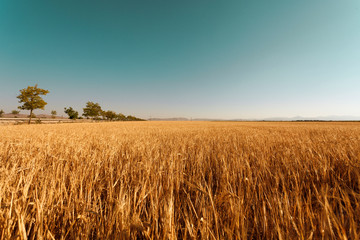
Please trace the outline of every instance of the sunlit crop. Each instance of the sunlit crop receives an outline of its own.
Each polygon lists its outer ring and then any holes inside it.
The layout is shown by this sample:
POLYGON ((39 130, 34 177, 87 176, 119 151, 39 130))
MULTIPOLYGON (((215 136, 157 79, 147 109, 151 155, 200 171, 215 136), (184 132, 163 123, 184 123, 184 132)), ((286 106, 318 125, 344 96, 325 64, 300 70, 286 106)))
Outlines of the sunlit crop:
POLYGON ((0 126, 0 239, 360 239, 360 123, 259 123, 233 122, 118 122, 114 123, 84 123, 40 125, 0 126))

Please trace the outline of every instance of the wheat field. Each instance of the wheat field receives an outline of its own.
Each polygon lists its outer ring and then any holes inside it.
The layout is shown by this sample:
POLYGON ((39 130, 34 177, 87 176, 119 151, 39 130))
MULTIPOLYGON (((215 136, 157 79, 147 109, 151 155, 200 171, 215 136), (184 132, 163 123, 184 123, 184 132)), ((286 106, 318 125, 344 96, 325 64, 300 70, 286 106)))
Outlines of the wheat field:
POLYGON ((354 123, 193 122, 108 122, 41 125, 0 126, 0 239, 360 239, 360 123, 354 123))

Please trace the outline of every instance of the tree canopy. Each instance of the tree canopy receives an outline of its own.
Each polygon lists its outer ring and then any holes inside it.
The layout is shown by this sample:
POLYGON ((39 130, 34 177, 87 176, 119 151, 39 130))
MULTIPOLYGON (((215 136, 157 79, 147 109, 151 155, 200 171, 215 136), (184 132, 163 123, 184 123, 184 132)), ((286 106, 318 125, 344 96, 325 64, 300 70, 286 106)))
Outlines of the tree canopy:
POLYGON ((66 108, 65 106, 64 111, 69 117, 69 119, 77 119, 79 114, 77 113, 79 112, 75 111, 72 107, 66 108))
POLYGON ((93 118, 99 117, 102 113, 103 112, 100 105, 98 103, 94 103, 89 101, 89 102, 86 103, 86 107, 84 108, 83 109, 83 116, 93 118))
POLYGON ((113 111, 107 110, 109 111, 105 111, 104 110, 103 115, 106 119, 111 121, 117 118, 118 115, 113 111))
POLYGON ((56 110, 52 110, 51 112, 52 118, 55 118, 57 114, 57 111, 56 110))

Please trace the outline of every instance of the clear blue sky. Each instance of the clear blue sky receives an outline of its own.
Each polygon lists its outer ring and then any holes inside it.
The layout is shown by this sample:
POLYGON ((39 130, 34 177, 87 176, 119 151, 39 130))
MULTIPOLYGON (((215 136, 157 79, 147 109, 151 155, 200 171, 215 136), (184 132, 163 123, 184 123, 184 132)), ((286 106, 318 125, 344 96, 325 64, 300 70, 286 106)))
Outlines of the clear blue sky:
POLYGON ((18 106, 16 97, 19 89, 36 84, 51 91, 45 98, 48 103, 44 114, 54 109, 63 115, 63 108, 71 106, 80 111, 87 101, 99 102, 102 108, 146 118, 153 117, 254 118, 282 116, 360 115, 360 0, 235 0, 180 0, 108 0, 104 1, 76 0, 42 0, 0 0, 0 108, 8 112, 18 106))

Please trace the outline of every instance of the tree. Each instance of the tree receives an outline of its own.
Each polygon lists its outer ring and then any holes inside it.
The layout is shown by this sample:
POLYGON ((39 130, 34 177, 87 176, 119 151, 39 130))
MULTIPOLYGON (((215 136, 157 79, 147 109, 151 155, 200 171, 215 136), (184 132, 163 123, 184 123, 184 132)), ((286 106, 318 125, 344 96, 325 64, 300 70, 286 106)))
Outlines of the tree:
POLYGON ((93 118, 95 118, 101 115, 102 111, 103 112, 99 104, 97 103, 95 103, 88 101, 85 108, 83 108, 83 116, 93 118))
POLYGON ((108 120, 112 121, 112 120, 116 119, 117 115, 114 111, 109 111, 111 110, 103 112, 103 116, 108 120))
POLYGON ((56 110, 52 110, 51 112, 52 118, 55 118, 57 114, 57 111, 56 110))
POLYGON ((76 111, 71 107, 67 108, 64 108, 65 111, 64 111, 69 117, 69 119, 77 119, 79 114, 78 113, 77 111, 76 111))
POLYGON ((41 109, 43 110, 47 104, 42 98, 41 95, 45 95, 49 93, 49 91, 44 89, 38 88, 36 83, 36 85, 34 86, 29 86, 26 88, 19 90, 21 94, 16 97, 19 99, 19 103, 22 103, 22 105, 18 107, 19 109, 24 110, 30 110, 29 119, 28 125, 29 123, 30 125, 33 112, 33 110, 37 109, 41 109))
POLYGON ((4 111, 2 110, 0 110, 0 117, 2 117, 4 113, 4 111))
POLYGON ((126 121, 126 116, 124 114, 120 113, 118 114, 117 115, 116 119, 120 121, 126 121))
POLYGON ((129 115, 126 117, 126 121, 144 121, 144 119, 141 119, 131 115, 129 115))
POLYGON ((21 112, 17 110, 13 110, 12 109, 11 114, 13 114, 16 119, 17 117, 17 115, 21 112))

